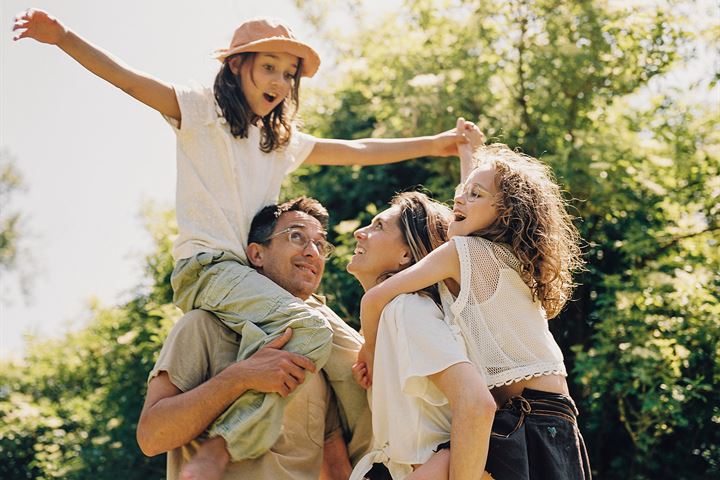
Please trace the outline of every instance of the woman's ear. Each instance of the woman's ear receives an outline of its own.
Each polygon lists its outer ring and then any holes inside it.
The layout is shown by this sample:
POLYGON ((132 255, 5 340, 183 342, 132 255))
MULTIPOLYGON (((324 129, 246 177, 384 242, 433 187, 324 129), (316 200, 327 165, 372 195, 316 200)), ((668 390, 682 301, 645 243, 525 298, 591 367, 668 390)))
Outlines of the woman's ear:
POLYGON ((255 243, 250 243, 246 249, 246 252, 248 260, 251 265, 256 268, 262 268, 264 261, 264 248, 261 244, 255 243))
POLYGON ((403 267, 409 265, 412 260, 412 257, 409 251, 405 250, 401 258, 399 265, 403 267))

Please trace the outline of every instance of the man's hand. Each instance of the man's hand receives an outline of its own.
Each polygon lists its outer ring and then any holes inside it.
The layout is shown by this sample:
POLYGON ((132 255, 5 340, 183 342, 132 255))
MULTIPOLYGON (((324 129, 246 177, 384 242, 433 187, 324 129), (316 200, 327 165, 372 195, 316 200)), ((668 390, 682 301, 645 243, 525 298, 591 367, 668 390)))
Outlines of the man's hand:
POLYGON ((247 359, 236 363, 229 367, 234 370, 233 375, 242 380, 243 384, 246 388, 262 392, 275 392, 286 398, 299 385, 304 382, 306 371, 315 372, 316 368, 313 362, 300 354, 279 350, 292 338, 292 331, 289 327, 282 335, 269 343, 247 359))
POLYGON ((55 18, 42 10, 29 9, 16 16, 12 31, 19 31, 12 39, 16 41, 23 38, 32 38, 39 42, 48 44, 57 45, 67 33, 67 29, 55 18))

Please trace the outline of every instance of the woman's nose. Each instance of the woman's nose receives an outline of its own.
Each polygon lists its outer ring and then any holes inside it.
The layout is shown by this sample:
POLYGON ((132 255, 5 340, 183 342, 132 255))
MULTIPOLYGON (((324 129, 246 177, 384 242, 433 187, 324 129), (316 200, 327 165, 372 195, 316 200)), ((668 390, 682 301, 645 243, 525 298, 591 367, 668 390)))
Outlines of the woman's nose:
POLYGON ((356 239, 365 238, 366 236, 365 231, 366 227, 364 227, 357 229, 353 234, 356 239))

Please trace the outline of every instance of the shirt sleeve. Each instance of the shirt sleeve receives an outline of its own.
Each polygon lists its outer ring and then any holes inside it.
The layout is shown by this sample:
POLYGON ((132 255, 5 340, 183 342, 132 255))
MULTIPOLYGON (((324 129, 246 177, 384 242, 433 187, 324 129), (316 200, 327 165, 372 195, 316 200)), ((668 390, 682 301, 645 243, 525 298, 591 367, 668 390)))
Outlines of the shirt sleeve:
POLYGON ((289 160, 289 164, 285 174, 287 175, 295 170, 305 161, 312 151, 318 139, 310 135, 300 132, 293 126, 291 134, 291 138, 286 151, 289 160))
POLYGON ((210 369, 209 360, 213 358, 212 339, 221 334, 221 327, 211 314, 198 310, 194 310, 183 316, 173 327, 164 343, 154 367, 148 377, 148 382, 163 371, 167 372, 171 383, 184 392, 191 390, 205 381, 210 375, 210 369))
POLYGON ((177 99, 181 114, 181 122, 164 114, 163 117, 170 125, 177 134, 184 134, 200 127, 216 121, 225 121, 215 101, 212 89, 208 88, 194 88, 178 85, 172 85, 177 99))
POLYGON ((395 325, 397 338, 397 351, 400 382, 403 393, 420 398, 433 405, 443 405, 448 402, 445 396, 428 377, 444 370, 457 363, 469 362, 463 342, 444 320, 442 312, 432 299, 418 294, 400 296, 385 308, 392 307, 388 314, 388 319, 395 325))

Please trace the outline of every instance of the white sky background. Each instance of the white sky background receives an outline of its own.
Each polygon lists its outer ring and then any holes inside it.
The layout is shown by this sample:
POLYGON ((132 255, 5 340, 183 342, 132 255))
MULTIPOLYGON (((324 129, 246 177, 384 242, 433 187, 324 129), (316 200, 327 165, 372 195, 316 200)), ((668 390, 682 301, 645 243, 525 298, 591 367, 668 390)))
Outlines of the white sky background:
MULTIPOLYGON (((21 267, 31 273, 32 295, 28 303, 18 296, 14 274, 0 279, 0 360, 22 352, 22 334, 58 335, 87 321, 89 300, 96 298, 106 306, 126 301, 143 277, 143 257, 152 247, 139 212, 144 202, 152 201, 164 207, 173 206, 175 182, 175 137, 160 115, 89 73, 56 47, 39 44, 32 40, 12 41, 11 23, 15 14, 30 6, 48 10, 81 35, 139 69, 173 83, 211 83, 220 64, 208 55, 214 49, 228 45, 234 28, 244 19, 262 15, 285 18, 299 37, 316 46, 325 62, 316 77, 303 85, 316 85, 333 74, 332 62, 327 61, 330 51, 313 33, 313 28, 304 22, 290 0, 265 0, 258 2, 231 0, 196 1, 186 0, 127 0, 120 2, 81 0, 32 1, 0 0, 0 148, 9 152, 23 176, 27 191, 15 195, 11 208, 18 208, 24 217, 25 247, 30 254, 21 258, 21 267)), ((716 59, 705 58, 668 78, 668 83, 655 83, 651 90, 660 91, 670 84, 682 84, 707 73, 716 59)), ((365 6, 367 22, 397 8, 401 0, 369 0, 365 6)), ((697 14, 706 21, 718 23, 718 9, 714 0, 703 0, 697 14)), ((353 27, 348 19, 338 18, 335 26, 345 31, 353 27)), ((710 98, 717 103, 717 89, 710 98)))
MULTIPOLYGON (((30 6, 49 11, 76 32, 137 68, 166 81, 187 84, 190 80, 211 85, 220 64, 209 56, 214 49, 228 46, 235 27, 245 19, 262 15, 284 18, 293 28, 296 35, 312 44, 326 61, 330 51, 305 23, 290 0, 237 1, 133 0, 114 2, 79 0, 49 1, 37 0, 2 0, 0 7, 0 147, 11 154, 28 190, 14 195, 10 209, 19 209, 24 217, 25 244, 30 256, 21 258, 22 267, 31 273, 32 296, 27 304, 17 293, 15 274, 0 279, 0 359, 18 355, 22 350, 23 334, 58 335, 83 324, 89 317, 88 304, 93 297, 105 305, 113 305, 129 299, 132 291, 143 279, 143 256, 153 247, 139 212, 144 202, 151 201, 165 207, 173 207, 175 183, 175 136, 159 114, 91 74, 56 47, 25 39, 13 43, 11 28, 14 15, 30 6)), ((375 12, 399 5, 399 1, 372 1, 365 7, 375 12)), ((315 78, 302 83, 309 86, 332 71, 332 62, 325 61, 315 78)))

